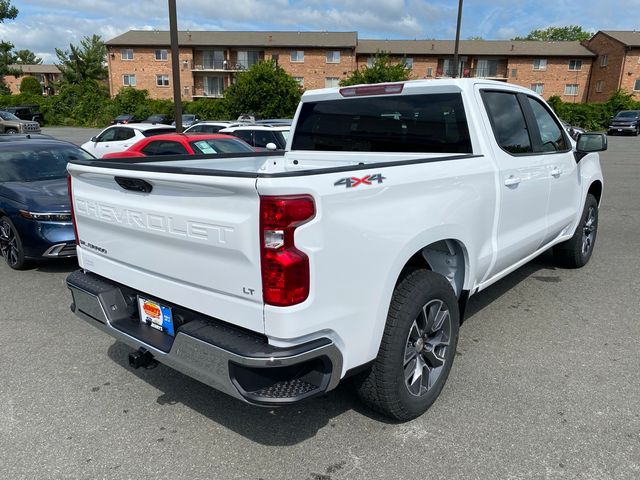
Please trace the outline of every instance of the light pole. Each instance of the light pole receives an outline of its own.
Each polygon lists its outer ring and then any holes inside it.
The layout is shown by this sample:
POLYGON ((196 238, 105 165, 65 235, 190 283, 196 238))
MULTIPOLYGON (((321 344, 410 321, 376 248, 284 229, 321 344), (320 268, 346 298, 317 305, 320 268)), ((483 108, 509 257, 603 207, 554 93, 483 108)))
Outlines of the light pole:
POLYGON ((459 0, 458 7, 457 23, 455 43, 454 50, 454 57, 453 64, 454 62, 453 71, 453 78, 456 78, 458 75, 458 66, 459 68, 458 62, 459 42, 461 26, 461 22, 462 8, 463 0, 459 0))
POLYGON ((168 0, 170 31, 171 52, 172 68, 173 89, 174 105, 174 111, 176 131, 178 133, 182 133, 182 114, 181 91, 180 82, 179 59, 178 33, 177 26, 176 0, 168 0))

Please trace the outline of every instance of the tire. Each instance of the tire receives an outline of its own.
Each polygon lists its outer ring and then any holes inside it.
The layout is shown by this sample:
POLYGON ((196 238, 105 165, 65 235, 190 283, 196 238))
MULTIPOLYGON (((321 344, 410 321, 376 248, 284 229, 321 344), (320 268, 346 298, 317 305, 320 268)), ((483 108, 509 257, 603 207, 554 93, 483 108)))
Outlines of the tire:
POLYGON ((356 390, 362 401, 371 408, 395 420, 406 421, 421 415, 435 402, 447 380, 454 358, 458 339, 459 323, 458 301, 450 284, 443 276, 427 270, 413 270, 400 281, 394 291, 378 355, 370 368, 353 379, 356 390))
POLYGON ((10 134, 17 134, 18 132, 18 130, 14 128, 7 128, 5 131, 5 133, 10 134))
POLYGON ((635 136, 636 136, 640 135, 640 125, 636 126, 635 133, 634 131, 635 136))
POLYGON ((598 223, 598 203, 596 199, 592 194, 588 194, 586 198, 585 203, 580 221, 572 238, 560 244, 556 245, 553 249, 554 256, 557 262, 562 266, 569 268, 580 268, 587 264, 592 255, 596 240, 598 223))
POLYGON ((24 269, 27 263, 25 258, 23 246, 20 237, 11 221, 6 217, 0 217, 0 255, 5 261, 9 267, 15 270, 20 270, 24 269))

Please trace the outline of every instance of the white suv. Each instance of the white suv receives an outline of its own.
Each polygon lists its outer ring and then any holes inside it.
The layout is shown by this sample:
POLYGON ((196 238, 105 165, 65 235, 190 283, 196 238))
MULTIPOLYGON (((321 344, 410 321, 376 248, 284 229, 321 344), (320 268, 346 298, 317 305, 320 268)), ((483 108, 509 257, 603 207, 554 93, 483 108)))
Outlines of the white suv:
POLYGON ((108 153, 122 152, 143 138, 156 135, 175 132, 175 127, 159 124, 136 123, 126 124, 127 125, 119 124, 110 126, 105 129, 98 135, 93 137, 87 142, 80 146, 81 148, 99 158, 108 153))
POLYGON ((261 125, 245 125, 241 126, 230 127, 220 130, 219 133, 224 133, 233 135, 240 138, 254 147, 259 149, 276 150, 283 150, 285 149, 290 129, 290 126, 277 126, 277 127, 261 125))

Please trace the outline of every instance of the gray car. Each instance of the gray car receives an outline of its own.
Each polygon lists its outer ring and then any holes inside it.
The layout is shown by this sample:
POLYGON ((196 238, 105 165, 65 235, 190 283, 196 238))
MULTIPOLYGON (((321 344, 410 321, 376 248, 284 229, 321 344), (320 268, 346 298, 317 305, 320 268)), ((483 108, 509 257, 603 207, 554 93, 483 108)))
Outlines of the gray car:
POLYGON ((22 120, 11 113, 6 111, 0 111, 0 133, 14 134, 19 133, 27 134, 28 133, 41 133, 39 122, 22 120))

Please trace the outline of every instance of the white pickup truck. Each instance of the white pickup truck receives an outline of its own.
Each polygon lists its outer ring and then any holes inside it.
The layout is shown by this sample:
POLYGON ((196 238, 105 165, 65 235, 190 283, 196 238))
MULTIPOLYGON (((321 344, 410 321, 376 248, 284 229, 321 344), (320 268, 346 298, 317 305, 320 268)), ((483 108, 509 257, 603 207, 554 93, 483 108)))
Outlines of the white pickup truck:
POLYGON ((391 417, 405 421, 421 414, 436 400, 450 372, 467 299, 552 247, 559 262, 571 268, 586 265, 594 248, 603 180, 597 152, 607 148, 604 134, 582 134, 574 145, 556 116, 539 96, 525 88, 477 79, 447 79, 325 89, 305 92, 298 108, 285 152, 200 157, 73 161, 68 167, 80 270, 67 277, 76 315, 137 350, 128 357, 133 367, 159 361, 228 394, 256 405, 285 405, 335 389, 341 379, 352 376, 360 397, 370 406, 391 417))

